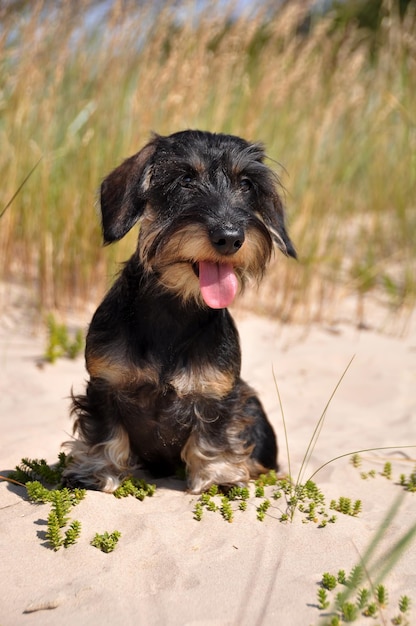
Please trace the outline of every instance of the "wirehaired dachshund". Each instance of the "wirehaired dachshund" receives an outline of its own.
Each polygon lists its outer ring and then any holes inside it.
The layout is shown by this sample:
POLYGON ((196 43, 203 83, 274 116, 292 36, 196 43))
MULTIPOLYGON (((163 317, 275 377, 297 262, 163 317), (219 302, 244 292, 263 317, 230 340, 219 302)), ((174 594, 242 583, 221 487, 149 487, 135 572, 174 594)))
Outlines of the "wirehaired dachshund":
POLYGON ((184 465, 190 493, 201 493, 215 483, 226 487, 242 484, 268 470, 277 468, 277 446, 275 434, 253 389, 240 378, 241 356, 238 332, 227 308, 250 279, 260 282, 275 246, 288 256, 297 257, 287 233, 277 177, 266 165, 263 146, 231 135, 189 130, 166 136, 155 135, 139 152, 126 160, 103 180, 100 193, 103 237, 106 244, 119 240, 139 222, 138 247, 93 316, 86 342, 86 362, 89 378, 85 395, 73 396, 74 431, 77 436, 71 444, 70 460, 64 474, 66 484, 112 492, 136 467, 143 467, 157 476, 169 475, 184 465))

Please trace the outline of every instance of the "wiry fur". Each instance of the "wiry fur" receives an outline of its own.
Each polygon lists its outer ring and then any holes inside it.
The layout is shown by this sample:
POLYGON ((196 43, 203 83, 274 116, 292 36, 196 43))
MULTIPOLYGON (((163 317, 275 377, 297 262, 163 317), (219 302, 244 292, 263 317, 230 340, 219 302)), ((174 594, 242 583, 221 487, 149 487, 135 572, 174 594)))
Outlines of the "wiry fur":
POLYGON ((255 392, 240 378, 241 357, 237 331, 228 310, 209 308, 201 295, 198 273, 199 262, 224 263, 232 265, 241 292, 248 279, 261 280, 275 245, 288 255, 296 255, 285 228, 283 211, 275 176, 264 163, 264 153, 261 146, 230 135, 219 135, 198 131, 186 131, 166 137, 156 136, 137 154, 126 160, 103 181, 101 188, 101 205, 104 240, 108 243, 118 240, 139 220, 140 226, 137 249, 95 313, 87 336, 86 363, 90 377, 85 394, 73 398, 74 429, 79 438, 72 443, 72 459, 64 474, 68 483, 110 491, 139 464, 159 476, 172 472, 183 462, 186 468, 190 492, 199 493, 214 483, 226 485, 242 484, 264 471, 277 467, 277 446, 274 434, 255 392))

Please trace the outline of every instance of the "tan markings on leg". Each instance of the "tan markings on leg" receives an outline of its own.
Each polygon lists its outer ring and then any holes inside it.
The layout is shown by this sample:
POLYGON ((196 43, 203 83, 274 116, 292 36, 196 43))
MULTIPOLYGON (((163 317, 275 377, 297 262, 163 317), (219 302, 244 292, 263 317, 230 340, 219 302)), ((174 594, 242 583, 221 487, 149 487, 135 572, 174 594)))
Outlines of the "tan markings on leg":
POLYGON ((128 435, 122 427, 118 426, 114 431, 112 438, 104 442, 91 447, 81 440, 70 441, 63 445, 69 449, 70 462, 63 474, 65 478, 105 492, 113 492, 120 484, 125 477, 135 468, 131 461, 131 453, 128 435))
MULTIPOLYGON (((102 378, 114 386, 124 386, 133 383, 150 383, 155 385, 159 385, 159 368, 151 364, 147 364, 142 367, 130 363, 124 356, 118 355, 114 352, 109 351, 109 353, 100 355, 90 352, 87 356, 87 369, 91 377, 96 378, 102 378)), ((112 346, 109 346, 110 351, 112 346)))
POLYGON ((175 389, 179 397, 194 395, 217 398, 221 398, 227 395, 231 390, 235 382, 235 376, 229 372, 223 372, 210 364, 203 364, 205 365, 195 366, 191 365, 186 368, 182 368, 178 371, 174 373, 170 383, 175 389))
POLYGON ((212 484, 225 485, 246 484, 250 478, 249 459, 253 447, 245 447, 242 440, 238 439, 234 448, 225 450, 208 441, 203 435, 193 432, 190 436, 181 453, 182 458, 186 465, 187 473, 188 490, 192 493, 197 494, 207 490, 212 484))

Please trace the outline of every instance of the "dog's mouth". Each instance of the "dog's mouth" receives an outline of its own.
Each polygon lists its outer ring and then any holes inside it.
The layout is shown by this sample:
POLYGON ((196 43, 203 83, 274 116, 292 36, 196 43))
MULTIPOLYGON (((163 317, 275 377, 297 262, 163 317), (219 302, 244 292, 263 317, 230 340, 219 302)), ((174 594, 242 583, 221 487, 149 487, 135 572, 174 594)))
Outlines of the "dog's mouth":
POLYGON ((221 263, 206 261, 201 261, 192 264, 194 272, 199 280, 201 294, 206 304, 211 308, 216 309, 220 309, 228 307, 234 299, 237 293, 239 283, 232 264, 228 263, 221 263))

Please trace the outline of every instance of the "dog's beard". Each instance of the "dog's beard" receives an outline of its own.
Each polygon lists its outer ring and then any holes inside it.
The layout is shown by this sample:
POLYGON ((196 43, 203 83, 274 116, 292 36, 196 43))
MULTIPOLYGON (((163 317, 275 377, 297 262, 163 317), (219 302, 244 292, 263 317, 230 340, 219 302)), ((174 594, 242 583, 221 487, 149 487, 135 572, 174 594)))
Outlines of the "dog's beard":
POLYGON ((213 248, 207 236, 206 231, 200 224, 190 224, 175 232, 164 230, 146 218, 142 223, 139 239, 138 254, 148 273, 154 273, 165 288, 178 294, 184 302, 194 300, 200 304, 215 309, 227 308, 234 300, 238 293, 243 290, 246 279, 251 278, 260 281, 272 251, 272 245, 270 235, 253 228, 247 231, 244 244, 231 258, 222 257, 213 248))

